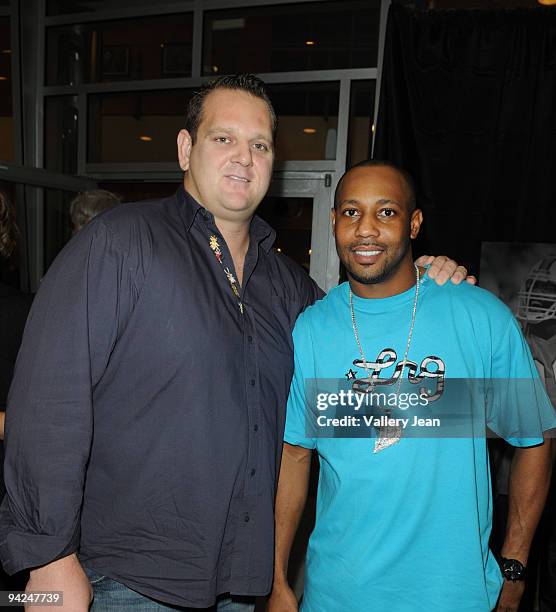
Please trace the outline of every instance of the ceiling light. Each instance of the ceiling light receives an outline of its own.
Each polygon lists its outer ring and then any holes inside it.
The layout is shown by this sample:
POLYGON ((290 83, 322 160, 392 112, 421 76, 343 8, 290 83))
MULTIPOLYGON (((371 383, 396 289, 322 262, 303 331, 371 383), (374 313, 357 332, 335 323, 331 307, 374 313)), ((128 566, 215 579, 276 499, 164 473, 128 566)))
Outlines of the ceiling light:
POLYGON ((212 70, 215 74, 216 73, 219 71, 219 67, 215 65, 212 66, 212 70))
POLYGON ((5 76, 0 76, 0 81, 6 81, 9 79, 5 76))
POLYGON ((152 141, 152 137, 145 135, 143 135, 139 137, 141 141, 145 142, 149 142, 152 141))
POLYGON ((280 253, 282 252, 281 248, 277 247, 279 248, 276 248, 276 251, 280 253))
POLYGON ((314 134, 318 131, 314 128, 304 128, 303 131, 304 133, 309 134, 314 134))
POLYGON ((312 254, 312 249, 309 249, 308 253, 310 257, 312 254))
POLYGON ((2 52, 2 54, 10 54, 12 53, 11 49, 3 49, 2 52))
POLYGON ((315 41, 311 40, 307 40, 306 42, 305 40, 305 44, 308 46, 313 46, 315 45, 315 41))

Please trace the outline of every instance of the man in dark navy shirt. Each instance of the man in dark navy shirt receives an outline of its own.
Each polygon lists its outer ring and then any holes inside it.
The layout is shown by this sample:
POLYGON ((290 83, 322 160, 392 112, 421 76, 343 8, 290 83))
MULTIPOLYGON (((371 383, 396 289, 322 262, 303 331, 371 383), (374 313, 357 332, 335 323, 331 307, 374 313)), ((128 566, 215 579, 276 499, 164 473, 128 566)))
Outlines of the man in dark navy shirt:
POLYGON ((1 509, 0 554, 8 572, 32 567, 28 591, 64 591, 64 609, 81 612, 88 608, 94 585, 93 609, 165 609, 164 604, 223 610, 251 610, 252 602, 231 601, 228 594, 252 597, 270 592, 273 570, 273 506, 286 403, 293 365, 291 331, 298 314, 322 294, 318 287, 298 266, 272 249, 275 231, 253 213, 268 189, 272 171, 275 116, 261 81, 249 75, 222 78, 204 87, 190 103, 185 129, 178 135, 179 161, 185 173, 184 184, 172 198, 117 207, 93 220, 61 252, 43 281, 30 316, 9 400, 16 407, 7 418, 6 499, 1 509))

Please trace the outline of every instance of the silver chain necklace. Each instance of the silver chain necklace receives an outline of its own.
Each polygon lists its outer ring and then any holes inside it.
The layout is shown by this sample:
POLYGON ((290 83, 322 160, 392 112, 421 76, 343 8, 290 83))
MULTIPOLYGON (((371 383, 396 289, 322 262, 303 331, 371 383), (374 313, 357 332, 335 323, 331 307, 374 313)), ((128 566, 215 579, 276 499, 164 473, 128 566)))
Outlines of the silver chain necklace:
MULTIPOLYGON (((401 362, 402 368, 400 372, 396 392, 398 396, 402 385, 403 372, 408 356, 414 328, 418 301, 419 294, 420 276, 418 267, 414 264, 416 274, 415 291, 411 320, 403 361, 401 362)), ((376 453, 398 442, 401 436, 401 427, 398 425, 388 426, 378 428, 379 432, 379 436, 375 439, 375 446, 373 452, 376 453)), ((363 363, 372 391, 372 382, 370 370, 360 340, 353 303, 353 293, 350 286, 349 295, 349 301, 352 325, 354 335, 363 363)))

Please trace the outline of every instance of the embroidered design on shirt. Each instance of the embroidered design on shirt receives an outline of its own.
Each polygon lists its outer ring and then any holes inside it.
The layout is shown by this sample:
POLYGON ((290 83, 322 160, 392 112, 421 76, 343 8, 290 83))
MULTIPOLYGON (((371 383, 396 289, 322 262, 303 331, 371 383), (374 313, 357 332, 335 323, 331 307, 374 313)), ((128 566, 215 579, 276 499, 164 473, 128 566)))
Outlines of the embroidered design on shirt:
POLYGON ((209 241, 209 246, 214 253, 217 260, 221 265, 230 285, 231 288, 238 302, 240 312, 243 316, 244 310, 241 300, 241 296, 237 281, 228 267, 224 267, 222 251, 219 244, 218 239, 215 235, 211 235, 209 241))

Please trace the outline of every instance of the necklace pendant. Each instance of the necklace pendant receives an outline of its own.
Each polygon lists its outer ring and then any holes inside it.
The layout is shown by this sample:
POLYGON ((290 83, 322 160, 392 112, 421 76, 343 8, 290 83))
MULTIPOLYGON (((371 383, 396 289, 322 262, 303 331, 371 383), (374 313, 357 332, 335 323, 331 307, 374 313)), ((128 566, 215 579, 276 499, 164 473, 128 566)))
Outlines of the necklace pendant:
POLYGON ((374 454, 378 453, 387 448, 392 446, 400 441, 402 431, 400 426, 387 426, 379 429, 379 436, 375 439, 375 443, 373 451, 373 455, 374 454))

